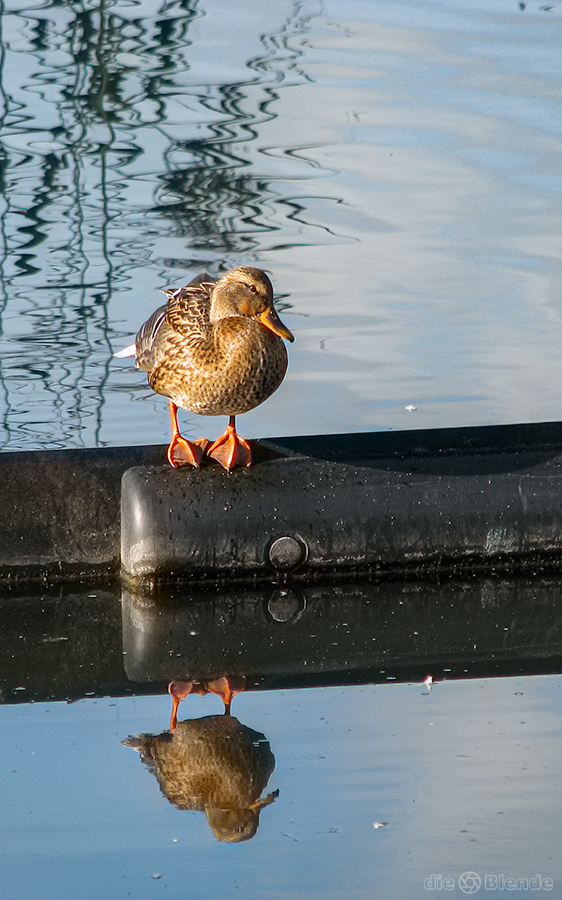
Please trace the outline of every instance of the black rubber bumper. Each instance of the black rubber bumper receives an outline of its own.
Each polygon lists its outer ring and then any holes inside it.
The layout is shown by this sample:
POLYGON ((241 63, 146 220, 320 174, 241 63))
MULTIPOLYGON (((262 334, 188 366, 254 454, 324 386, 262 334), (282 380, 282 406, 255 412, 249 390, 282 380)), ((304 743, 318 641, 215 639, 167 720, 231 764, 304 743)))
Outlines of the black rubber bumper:
POLYGON ((560 448, 561 426, 557 424, 404 433, 393 435, 350 435, 277 441, 276 450, 296 455, 262 462, 251 469, 227 474, 217 468, 194 470, 149 467, 133 468, 123 475, 121 567, 132 582, 152 584, 185 580, 314 580, 327 575, 417 573, 465 569, 522 568, 541 565, 559 566, 562 543, 562 456, 560 448))
POLYGON ((118 577, 122 567, 126 582, 142 586, 179 581, 309 581, 362 571, 375 574, 508 568, 559 567, 562 557, 562 422, 523 425, 288 438, 253 443, 257 465, 228 475, 214 464, 197 470, 172 470, 165 462, 165 447, 70 450, 0 454, 0 581, 78 579, 103 576, 118 577))

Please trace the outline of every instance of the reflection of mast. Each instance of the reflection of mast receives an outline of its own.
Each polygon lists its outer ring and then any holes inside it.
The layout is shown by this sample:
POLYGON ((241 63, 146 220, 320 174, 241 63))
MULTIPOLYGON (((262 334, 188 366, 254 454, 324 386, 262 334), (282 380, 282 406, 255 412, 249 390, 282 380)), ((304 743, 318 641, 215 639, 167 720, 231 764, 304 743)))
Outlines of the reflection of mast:
MULTIPOLYGON (((28 55, 36 64, 32 85, 22 84, 24 101, 18 96, 3 108, 7 146, 6 181, 0 187, 5 202, 1 217, 5 260, 9 258, 11 278, 2 266, 2 282, 10 287, 10 304, 22 313, 22 335, 5 347, 0 375, 5 396, 3 415, 5 429, 4 443, 27 444, 26 434, 45 446, 83 443, 83 431, 89 426, 91 443, 100 444, 104 399, 110 370, 111 348, 108 304, 117 279, 130 267, 130 260, 118 264, 114 251, 115 242, 116 196, 128 186, 117 168, 141 152, 139 147, 123 140, 122 129, 134 115, 125 97, 130 68, 119 63, 118 55, 131 40, 122 34, 128 20, 116 18, 107 0, 100 0, 96 9, 68 9, 72 17, 55 49, 67 52, 72 61, 53 75, 47 55, 53 48, 49 19, 37 19, 30 30, 28 55), (14 397, 27 393, 35 385, 35 419, 18 426, 14 397), (44 141, 47 130, 48 151, 39 150, 34 142, 44 141), (47 100, 57 87, 59 103, 47 100), (38 103, 27 101, 30 94, 41 98, 38 103), (10 135, 15 135, 16 150, 10 147, 10 135), (39 394, 47 395, 47 403, 38 401, 39 394), (58 120, 51 125, 53 111, 58 120), (25 140, 25 154, 19 149, 25 140)), ((183 37, 193 14, 193 2, 179 24, 176 15, 166 21, 168 3, 162 6, 162 17, 150 38, 153 54, 160 49, 169 57, 173 34, 183 37)), ((137 25, 136 44, 142 48, 147 32, 137 25)), ((1 44, 2 64, 6 49, 1 44)), ((138 265, 138 246, 133 254, 138 265)))
MULTIPOLYGON (((6 201, 5 180, 5 175, 7 164, 7 153, 5 147, 1 145, 0 154, 0 190, 3 200, 0 216, 0 233, 2 241, 2 251, 0 261, 0 340, 4 335, 3 317, 7 302, 7 298, 4 265, 7 254, 6 217, 8 206, 6 201)), ((2 106, 0 117, 0 134, 3 133, 9 102, 4 89, 4 74, 5 52, 2 28, 4 9, 4 2, 0 0, 0 95, 2 106)), ((9 394, 5 380, 2 354, 0 354, 0 383, 3 397, 2 424, 6 437, 8 433, 7 421, 9 413, 9 394)))
MULTIPOLYGON (((7 305, 21 332, 2 349, 0 375, 4 397, 4 447, 100 444, 110 369, 111 345, 115 344, 107 308, 113 292, 131 279, 130 272, 154 258, 153 229, 162 230, 162 217, 197 250, 193 257, 202 268, 228 255, 253 252, 264 233, 287 227, 287 212, 270 186, 270 175, 257 174, 247 148, 254 145, 260 124, 273 117, 269 104, 278 97, 277 85, 289 77, 303 80, 294 63, 303 51, 290 49, 290 40, 307 26, 302 4, 297 4, 280 32, 262 37, 264 56, 247 62, 241 82, 215 86, 186 84, 188 34, 192 20, 197 16, 197 0, 163 2, 149 19, 120 18, 108 0, 99 0, 95 9, 66 3, 64 20, 48 11, 35 20, 29 11, 15 51, 8 41, 0 46, 0 68, 6 53, 24 54, 33 67, 33 76, 14 88, 4 107, 5 182, 0 183, 4 205, 0 217, 5 252, 0 271, 5 300, 0 299, 0 317, 7 305), (127 167, 140 157, 145 158, 151 191, 158 172, 164 172, 152 207, 131 192, 136 175, 128 176, 127 167), (168 97, 180 98, 189 94, 179 141, 171 122, 168 97), (197 104, 205 120, 206 140, 190 113, 190 104, 197 104), (52 51, 66 54, 70 61, 55 68, 51 62, 52 51)), ((183 258, 178 266, 192 265, 183 258)))
MULTIPOLYGON (((101 208, 102 212, 99 233, 101 252, 105 265, 105 277, 100 285, 101 291, 96 297, 96 304, 99 308, 101 321, 100 329, 109 352, 105 360, 101 377, 96 387, 96 412, 95 445, 99 445, 104 401, 104 389, 108 380, 111 345, 109 338, 108 303, 111 296, 113 283, 113 268, 108 238, 108 230, 111 217, 107 186, 108 154, 115 141, 115 133, 112 123, 113 115, 106 111, 104 101, 106 96, 114 102, 118 101, 118 76, 115 85, 109 75, 107 46, 111 43, 104 0, 100 0, 99 17, 99 29, 92 53, 95 63, 92 69, 84 112, 90 107, 105 124, 108 130, 109 140, 99 146, 101 208)), ((77 258, 81 261, 80 298, 80 308, 83 312, 86 307, 86 284, 88 261, 84 249, 83 229, 84 221, 80 200, 87 193, 81 190, 82 159, 87 157, 87 132, 81 107, 78 101, 80 85, 87 75, 77 55, 75 86, 71 94, 77 122, 81 123, 80 136, 77 145, 70 145, 74 166, 76 190, 77 258)), ((79 379, 76 383, 84 383, 87 359, 84 355, 79 368, 79 379)), ((87 316, 84 320, 86 341, 90 346, 87 334, 87 316)), ((80 404, 75 418, 80 418, 80 404)))
MULTIPOLYGON (((278 195, 269 187, 275 176, 257 175, 244 170, 254 165, 240 147, 257 139, 260 124, 276 117, 269 107, 279 96, 278 90, 264 81, 264 71, 276 85, 286 79, 289 72, 300 82, 307 77, 297 69, 296 62, 302 51, 289 48, 289 38, 296 31, 302 31, 309 20, 302 12, 302 4, 296 4, 292 15, 279 32, 260 37, 268 52, 264 56, 248 62, 247 66, 254 76, 243 82, 218 86, 215 98, 210 90, 198 99, 214 116, 219 111, 222 119, 207 126, 213 137, 178 140, 172 142, 166 154, 170 172, 161 177, 162 184, 156 209, 174 221, 177 233, 188 237, 190 246, 207 253, 211 250, 219 256, 249 253, 261 244, 259 234, 279 231, 286 224, 274 224, 273 207, 279 203, 278 195), (249 89, 258 86, 259 96, 250 113, 243 108, 250 95, 249 89), (172 162, 175 154, 188 159, 181 166, 172 162), (283 69, 275 71, 274 64, 279 56, 283 69)), ((206 261, 213 261, 210 253, 206 261)))
MULTIPOLYGON (((8 397, 8 378, 16 382, 12 394, 17 394, 19 379, 27 390, 31 382, 40 383, 39 391, 49 395, 53 401, 38 407, 40 420, 17 431, 39 431, 46 426, 51 434, 56 422, 58 445, 75 442, 88 406, 94 406, 98 422, 94 430, 96 443, 99 433, 104 388, 108 370, 107 363, 98 382, 94 381, 88 363, 101 339, 91 334, 93 322, 109 350, 107 303, 111 292, 112 268, 107 243, 108 211, 105 161, 102 157, 115 137, 110 125, 110 141, 102 151, 101 180, 102 206, 100 242, 105 272, 92 305, 86 299, 88 260, 84 204, 92 205, 91 193, 84 186, 84 174, 91 149, 87 141, 89 103, 93 91, 82 92, 87 80, 88 59, 97 52, 97 69, 104 70, 104 59, 99 49, 108 41, 108 17, 104 7, 106 0, 101 0, 98 11, 78 12, 70 24, 67 48, 76 65, 67 67, 67 75, 74 73, 73 84, 61 89, 62 101, 58 106, 59 123, 50 129, 50 149, 45 153, 36 150, 33 141, 46 129, 33 121, 35 113, 19 104, 12 103, 12 131, 24 136, 30 152, 21 165, 28 166, 35 184, 31 189, 16 181, 14 164, 11 160, 10 182, 4 191, 5 209, 9 215, 25 216, 25 223, 16 227, 5 241, 6 253, 11 252, 13 274, 9 283, 12 290, 12 303, 19 301, 21 311, 31 313, 25 321, 31 333, 18 342, 36 344, 40 351, 34 360, 30 354, 16 354, 11 346, 4 358, 13 360, 11 370, 4 369, 4 386, 8 397), (48 267, 42 266, 36 248, 46 244, 48 235, 51 243, 48 267), (97 43, 94 47, 91 40, 96 14, 98 18, 97 43), (68 291, 79 286, 80 296, 78 302, 68 291), (93 396, 93 404, 84 399, 86 391, 93 396)), ((49 32, 42 20, 37 22, 30 41, 39 70, 34 78, 48 83, 53 80, 45 72, 44 50, 48 49, 49 32)), ((16 435, 14 420, 17 411, 5 404, 6 444, 16 435)), ((103 92, 108 80, 101 76, 96 103, 97 118, 105 118, 103 92)))

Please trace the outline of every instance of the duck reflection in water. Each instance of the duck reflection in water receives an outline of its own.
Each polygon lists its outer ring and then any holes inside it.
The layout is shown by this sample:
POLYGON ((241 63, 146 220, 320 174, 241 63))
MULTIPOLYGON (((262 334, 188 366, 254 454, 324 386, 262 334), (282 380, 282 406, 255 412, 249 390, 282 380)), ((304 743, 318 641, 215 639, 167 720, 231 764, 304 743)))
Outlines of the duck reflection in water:
POLYGON ((256 834, 261 809, 274 801, 278 795, 278 790, 260 799, 275 766, 275 759, 265 736, 244 725, 229 712, 232 698, 244 688, 244 679, 223 677, 209 682, 172 682, 168 687, 173 701, 170 730, 159 735, 145 734, 130 737, 122 743, 136 750, 157 779, 164 796, 180 810, 200 810, 205 812, 209 824, 217 840, 233 843, 249 840, 256 834), (225 713, 177 722, 177 710, 180 701, 190 693, 204 694, 208 692, 220 694, 225 704, 225 713))

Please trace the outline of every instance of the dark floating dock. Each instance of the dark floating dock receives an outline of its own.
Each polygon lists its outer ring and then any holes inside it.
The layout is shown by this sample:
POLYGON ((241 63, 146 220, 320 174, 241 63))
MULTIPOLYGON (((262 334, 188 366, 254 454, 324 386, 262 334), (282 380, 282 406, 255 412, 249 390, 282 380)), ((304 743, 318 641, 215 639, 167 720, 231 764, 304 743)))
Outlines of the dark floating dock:
POLYGON ((436 680, 501 675, 562 672, 562 636, 559 611, 562 586, 562 422, 546 424, 289 438, 254 442, 256 466, 230 475, 217 468, 171 470, 163 446, 0 454, 0 645, 0 703, 167 691, 168 682, 245 675, 248 690, 363 683, 436 680))
MULTIPOLYGON (((286 589, 270 585, 216 589, 173 587, 165 597, 136 593, 102 582, 82 586, 50 585, 44 589, 18 587, 0 592, 0 704, 70 700, 94 696, 166 693, 169 681, 188 679, 200 681, 225 675, 245 675, 248 690, 268 690, 337 685, 397 682, 422 682, 431 673, 435 681, 562 672, 561 578, 557 576, 535 577, 445 579, 444 584, 419 580, 305 585, 286 589)), ((206 711, 193 699, 192 711, 206 711)))
POLYGON ((536 424, 283 438, 253 442, 256 466, 228 474, 212 464, 200 470, 169 468, 163 447, 0 453, 0 578, 4 583, 122 577, 131 591, 153 590, 163 584, 260 583, 304 584, 342 577, 407 577, 440 573, 512 571, 560 568, 562 544, 562 422, 536 424))

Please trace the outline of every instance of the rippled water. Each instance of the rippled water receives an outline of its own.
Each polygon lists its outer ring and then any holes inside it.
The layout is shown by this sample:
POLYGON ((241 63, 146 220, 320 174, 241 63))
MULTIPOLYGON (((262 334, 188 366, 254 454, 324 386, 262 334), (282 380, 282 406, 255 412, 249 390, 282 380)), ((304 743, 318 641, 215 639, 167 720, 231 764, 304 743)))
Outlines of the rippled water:
MULTIPOLYGON (((205 267, 215 274, 237 263, 255 263, 271 272, 286 322, 296 333, 288 378, 275 397, 243 420, 243 433, 254 436, 560 419, 561 267, 561 4, 445 0, 429 3, 308 0, 270 4, 247 0, 235 10, 226 0, 35 2, 8 0, 3 4, 1 233, 5 248, 0 271, 0 438, 5 449, 164 442, 168 433, 166 403, 149 392, 143 375, 112 356, 158 303, 161 287, 180 284, 205 267)), ((185 415, 186 432, 217 434, 224 424, 185 415)))

